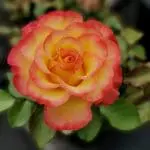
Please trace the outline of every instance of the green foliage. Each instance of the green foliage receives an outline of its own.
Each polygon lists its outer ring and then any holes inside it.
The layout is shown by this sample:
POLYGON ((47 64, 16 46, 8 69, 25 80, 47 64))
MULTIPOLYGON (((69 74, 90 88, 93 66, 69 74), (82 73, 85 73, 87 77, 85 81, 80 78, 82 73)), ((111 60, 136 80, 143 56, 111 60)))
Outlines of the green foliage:
POLYGON ((23 126, 27 124, 32 113, 33 103, 27 100, 23 101, 16 101, 16 102, 12 108, 8 110, 8 120, 11 126, 14 127, 19 127, 23 126))
POLYGON ((133 45, 134 44, 139 40, 142 38, 143 35, 144 34, 132 28, 126 28, 122 30, 121 33, 121 34, 125 39, 128 43, 129 45, 133 45))
POLYGON ((109 16, 109 17, 105 19, 107 20, 104 20, 105 25, 106 24, 113 29, 116 30, 120 31, 123 27, 123 24, 122 26, 121 22, 117 16, 113 15, 114 16, 109 16))
POLYGON ((128 45, 126 41, 120 36, 117 36, 117 40, 120 47, 121 53, 121 57, 122 63, 123 65, 125 61, 126 62, 128 58, 128 53, 127 48, 128 50, 128 45))
POLYGON ((146 84, 150 83, 150 63, 148 63, 146 64, 141 66, 131 72, 128 75, 125 79, 124 81, 126 82, 124 83, 131 84, 136 87, 140 87, 146 84))
POLYGON ((47 126, 44 121, 43 118, 43 114, 41 110, 39 109, 37 109, 34 113, 30 120, 30 126, 29 128, 32 136, 36 142, 38 147, 42 149, 43 148, 44 148, 47 143, 51 140, 52 140, 55 135, 56 132, 48 127, 47 126))
POLYGON ((7 77, 9 81, 8 90, 11 95, 16 98, 26 98, 20 94, 16 89, 14 86, 14 85, 12 81, 12 77, 13 77, 12 73, 8 72, 7 75, 7 77))
POLYGON ((2 112, 10 108, 14 105, 15 99, 10 95, 6 92, 2 90, 0 90, 0 112, 2 112))
MULTIPOLYGON (((143 103, 137 107, 140 115, 141 121, 144 123, 148 121, 150 121, 150 101, 146 101, 146 102, 143 103)), ((148 99, 150 100, 150 98, 148 99)))
POLYGON ((97 136, 100 131, 102 124, 103 120, 102 122, 102 118, 95 110, 93 113, 93 118, 91 122, 84 128, 78 131, 77 133, 80 139, 87 141, 85 142, 89 142, 91 141, 97 136))
POLYGON ((125 131, 131 130, 137 128, 140 124, 140 120, 138 112, 136 108, 133 104, 129 103, 124 100, 121 99, 119 100, 115 103, 109 106, 102 106, 100 107, 100 111, 108 120, 111 125, 115 128, 122 130, 127 130, 125 131))
POLYGON ((144 47, 140 45, 136 45, 133 47, 132 48, 129 52, 128 54, 130 57, 134 57, 140 59, 141 60, 145 60, 146 58, 146 53, 144 47))

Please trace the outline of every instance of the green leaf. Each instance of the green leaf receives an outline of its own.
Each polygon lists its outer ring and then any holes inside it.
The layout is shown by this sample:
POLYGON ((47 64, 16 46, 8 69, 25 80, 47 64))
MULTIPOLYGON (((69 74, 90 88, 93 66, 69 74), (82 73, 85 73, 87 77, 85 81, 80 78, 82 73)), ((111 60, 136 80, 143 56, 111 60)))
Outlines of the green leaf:
POLYGON ((143 65, 136 69, 131 72, 129 72, 131 73, 127 75, 129 76, 125 78, 124 81, 126 84, 131 84, 136 87, 140 87, 146 84, 150 83, 150 63, 146 63, 148 64, 143 65))
POLYGON ((26 98, 24 97, 18 92, 17 91, 13 84, 11 82, 8 86, 8 90, 11 95, 17 98, 26 98))
POLYGON ((35 112, 35 113, 32 117, 30 121, 30 130, 33 138, 36 142, 39 148, 42 148, 40 149, 44 148, 47 143, 51 140, 52 140, 55 135, 56 132, 48 127, 45 123, 43 119, 43 114, 40 110, 39 112, 35 112))
POLYGON ((131 71, 137 68, 140 64, 139 62, 133 59, 131 59, 127 61, 127 65, 128 67, 131 71))
POLYGON ((12 108, 8 111, 8 120, 11 126, 14 127, 20 127, 26 124, 28 121, 32 113, 33 103, 34 105, 34 103, 27 100, 23 101, 16 101, 16 102, 12 108))
POLYGON ((100 115, 98 113, 94 112, 93 114, 93 118, 91 122, 84 128, 78 131, 77 133, 80 139, 85 140, 87 142, 89 142, 93 140, 98 134, 101 128, 102 124, 102 119, 100 115))
POLYGON ((4 111, 8 109, 13 106, 13 105, 15 101, 15 99, 10 95, 4 91, 2 90, 0 90, 0 112, 4 111))
POLYGON ((136 46, 132 48, 129 52, 129 56, 134 57, 136 57, 142 60, 145 60, 146 58, 146 53, 144 47, 140 45, 136 45, 136 46))
POLYGON ((140 120, 138 112, 135 106, 132 104, 120 99, 116 103, 109 106, 102 106, 100 107, 100 111, 108 120, 111 125, 115 128, 122 130, 131 130, 139 126, 140 124, 140 120))
POLYGON ((138 107, 138 112, 139 112, 142 123, 144 123, 148 121, 150 121, 150 101, 147 101, 143 103, 139 105, 138 105, 137 109, 138 107))
POLYGON ((117 30, 121 30, 123 28, 121 22, 117 16, 110 16, 103 22, 112 28, 117 30))
POLYGON ((11 72, 7 72, 6 75, 10 83, 10 81, 11 81, 13 76, 11 72))
POLYGON ((13 77, 12 73, 7 73, 7 77, 9 81, 8 90, 11 95, 17 98, 26 98, 18 92, 14 86, 12 82, 12 77, 13 77))
POLYGON ((121 34, 130 45, 134 44, 139 40, 142 38, 143 34, 144 33, 140 33, 142 32, 136 30, 132 28, 126 28, 122 30, 121 34))
POLYGON ((127 48, 128 50, 128 45, 126 41, 120 36, 117 36, 117 39, 119 46, 121 50, 121 56, 122 64, 125 64, 123 63, 127 60, 128 56, 128 53, 127 48))

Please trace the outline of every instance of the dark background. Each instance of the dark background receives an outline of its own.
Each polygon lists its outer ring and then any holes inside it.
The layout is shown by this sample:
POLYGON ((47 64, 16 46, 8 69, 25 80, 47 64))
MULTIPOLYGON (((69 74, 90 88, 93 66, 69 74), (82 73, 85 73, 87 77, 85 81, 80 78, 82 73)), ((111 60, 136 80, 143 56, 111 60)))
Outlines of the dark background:
MULTIPOLYGON (((95 141, 89 144, 85 144, 74 137, 66 137, 61 135, 57 135, 55 139, 47 146, 46 150, 150 150, 150 122, 130 133, 122 133, 115 130, 107 132, 101 133, 95 140, 95 141)), ((113 10, 119 12, 122 17, 125 23, 139 29, 143 31, 145 35, 139 43, 143 44, 147 51, 148 58, 150 61, 150 22, 149 24, 150 16, 150 0, 116 0, 119 1, 112 6, 113 10)), ((20 128, 16 129, 11 129, 8 124, 5 114, 0 114, 0 150, 36 150, 35 145, 30 136, 25 130, 20 128)), ((0 88, 4 88, 5 82, 3 76, 4 73, 8 68, 5 61, 10 48, 7 38, 0 34, 0 88)), ((5 22, 7 19, 7 14, 4 9, 0 0, 0 22, 5 22)))

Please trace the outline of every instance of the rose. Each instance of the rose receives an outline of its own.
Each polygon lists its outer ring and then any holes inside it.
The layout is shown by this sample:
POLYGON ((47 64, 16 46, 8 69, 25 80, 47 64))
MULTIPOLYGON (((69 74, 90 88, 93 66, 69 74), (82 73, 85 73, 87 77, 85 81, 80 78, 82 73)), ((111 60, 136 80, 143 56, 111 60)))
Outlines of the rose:
POLYGON ((118 89, 121 83, 122 79, 120 63, 120 51, 114 35, 111 29, 96 20, 89 20, 83 23, 83 18, 78 13, 70 11, 54 11, 40 17, 35 21, 30 23, 22 29, 22 38, 16 46, 11 51, 8 58, 8 63, 11 67, 12 72, 14 76, 13 78, 13 82, 16 88, 20 93, 33 99, 36 103, 44 105, 44 118, 48 126, 57 130, 77 130, 87 125, 92 118, 91 106, 95 104, 112 104, 117 98, 119 94, 118 89))

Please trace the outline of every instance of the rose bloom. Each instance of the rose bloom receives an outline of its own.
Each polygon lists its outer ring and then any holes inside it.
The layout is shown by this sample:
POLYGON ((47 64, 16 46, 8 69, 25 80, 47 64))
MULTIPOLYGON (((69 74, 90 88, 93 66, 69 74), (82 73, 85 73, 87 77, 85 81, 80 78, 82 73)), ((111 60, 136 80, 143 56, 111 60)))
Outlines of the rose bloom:
POLYGON ((38 18, 37 20, 30 23, 22 29, 22 38, 19 42, 10 52, 8 59, 8 63, 11 67, 11 70, 13 74, 13 82, 17 90, 23 95, 29 97, 38 104, 44 105, 44 118, 47 125, 56 130, 77 130, 86 126, 91 121, 92 117, 91 106, 102 104, 108 105, 114 103, 119 94, 118 89, 122 81, 122 77, 120 63, 120 51, 114 35, 111 29, 103 24, 95 20, 89 20, 85 22, 80 14, 70 11, 53 11, 38 18))

